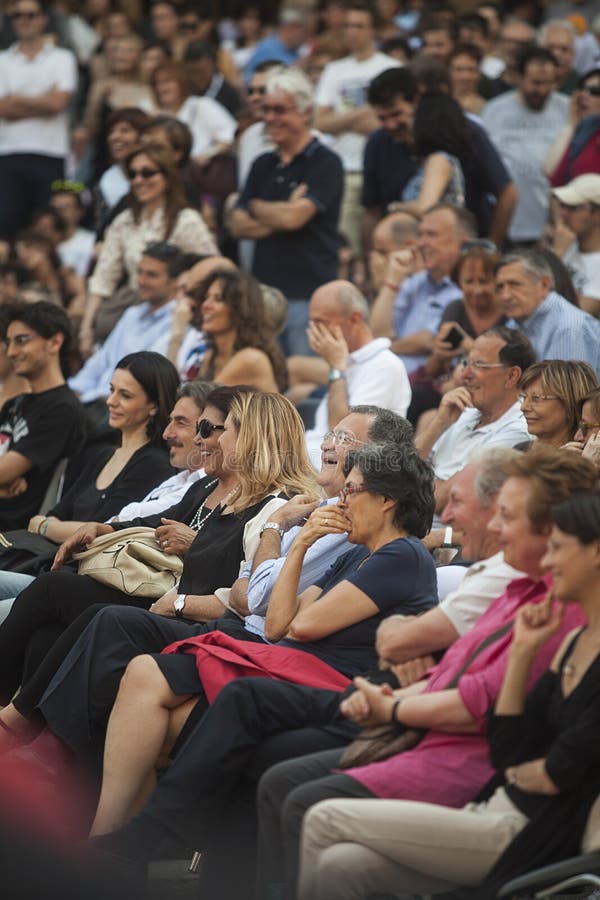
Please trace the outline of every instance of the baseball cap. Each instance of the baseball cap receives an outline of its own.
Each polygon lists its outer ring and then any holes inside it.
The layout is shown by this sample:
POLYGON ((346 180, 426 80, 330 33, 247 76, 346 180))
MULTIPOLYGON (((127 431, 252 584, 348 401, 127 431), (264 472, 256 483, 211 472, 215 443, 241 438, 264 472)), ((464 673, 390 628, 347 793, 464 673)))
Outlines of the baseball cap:
POLYGON ((552 193, 562 203, 568 206, 575 206, 586 203, 591 203, 600 206, 600 175, 589 173, 577 177, 566 185, 558 188, 553 189, 552 193))

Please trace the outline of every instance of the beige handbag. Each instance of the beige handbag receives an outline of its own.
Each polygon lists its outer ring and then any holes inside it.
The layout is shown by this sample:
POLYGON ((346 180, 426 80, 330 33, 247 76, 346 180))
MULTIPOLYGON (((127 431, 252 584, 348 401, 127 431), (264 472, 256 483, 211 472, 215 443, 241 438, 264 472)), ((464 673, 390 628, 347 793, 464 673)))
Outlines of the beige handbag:
POLYGON ((178 582, 182 572, 183 564, 180 558, 161 549, 155 535, 155 529, 147 527, 132 527, 96 537, 86 550, 73 554, 73 558, 79 561, 78 574, 87 575, 99 582, 133 596, 157 599, 175 586, 178 582))

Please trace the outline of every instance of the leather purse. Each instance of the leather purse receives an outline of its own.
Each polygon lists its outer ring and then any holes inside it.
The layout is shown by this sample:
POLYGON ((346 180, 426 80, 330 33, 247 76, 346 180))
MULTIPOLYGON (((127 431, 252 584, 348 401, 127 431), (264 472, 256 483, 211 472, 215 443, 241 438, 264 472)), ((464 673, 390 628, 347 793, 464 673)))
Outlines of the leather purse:
POLYGON ((177 585, 184 567, 180 557, 163 551, 155 536, 155 529, 147 527, 132 527, 95 538, 86 550, 73 554, 73 558, 79 562, 78 574, 87 575, 97 581, 132 596, 157 599, 177 585))

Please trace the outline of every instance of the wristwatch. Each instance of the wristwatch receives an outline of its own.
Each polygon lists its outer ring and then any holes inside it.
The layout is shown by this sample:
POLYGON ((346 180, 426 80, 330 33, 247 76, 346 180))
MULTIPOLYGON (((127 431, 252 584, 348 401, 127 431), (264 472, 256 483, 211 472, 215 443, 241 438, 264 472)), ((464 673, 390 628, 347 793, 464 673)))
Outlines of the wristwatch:
POLYGON ((185 594, 178 594, 175 599, 173 604, 175 612, 176 618, 182 618, 183 616, 185 606, 186 596, 185 594))
POLYGON ((277 523, 273 521, 266 521, 262 526, 258 537, 262 536, 263 532, 267 530, 275 530, 279 533, 280 539, 283 539, 285 533, 283 528, 277 523))
POLYGON ((328 376, 328 381, 331 382, 342 379, 345 379, 346 375, 342 370, 335 368, 330 368, 328 376))

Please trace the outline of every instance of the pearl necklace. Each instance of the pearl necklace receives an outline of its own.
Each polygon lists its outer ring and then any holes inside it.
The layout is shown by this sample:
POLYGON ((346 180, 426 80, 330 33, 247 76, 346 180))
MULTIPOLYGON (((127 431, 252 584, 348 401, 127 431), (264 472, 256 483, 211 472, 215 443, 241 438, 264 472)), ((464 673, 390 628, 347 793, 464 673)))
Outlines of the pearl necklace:
MULTIPOLYGON (((202 517, 207 499, 212 491, 209 490, 209 492, 196 512, 189 526, 198 533, 215 510, 220 504, 210 509, 206 515, 202 517)), ((207 485, 207 489, 211 489, 218 483, 218 479, 215 479, 207 485)))

